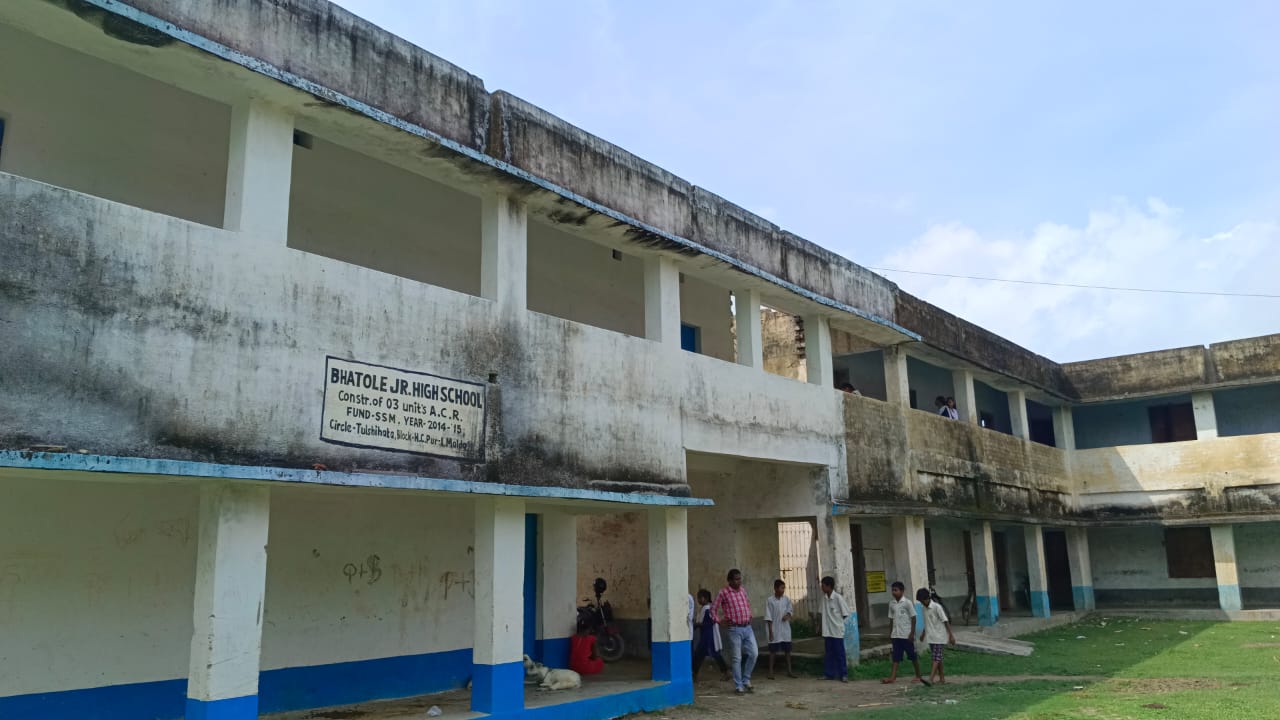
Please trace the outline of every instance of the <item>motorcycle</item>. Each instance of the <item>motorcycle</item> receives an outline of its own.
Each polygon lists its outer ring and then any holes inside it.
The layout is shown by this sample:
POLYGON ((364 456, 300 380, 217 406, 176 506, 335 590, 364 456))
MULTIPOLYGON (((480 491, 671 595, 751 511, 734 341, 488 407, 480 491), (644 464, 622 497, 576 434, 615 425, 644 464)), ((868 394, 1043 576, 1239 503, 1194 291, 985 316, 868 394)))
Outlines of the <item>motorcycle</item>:
POLYGON ((625 642, 618 628, 613 622, 612 609, 608 601, 602 601, 602 595, 607 589, 607 582, 602 578, 596 578, 593 585, 596 600, 593 604, 588 597, 583 599, 584 605, 577 608, 577 620, 579 628, 585 628, 588 633, 596 637, 596 655, 607 662, 615 662, 623 657, 625 650, 625 642))

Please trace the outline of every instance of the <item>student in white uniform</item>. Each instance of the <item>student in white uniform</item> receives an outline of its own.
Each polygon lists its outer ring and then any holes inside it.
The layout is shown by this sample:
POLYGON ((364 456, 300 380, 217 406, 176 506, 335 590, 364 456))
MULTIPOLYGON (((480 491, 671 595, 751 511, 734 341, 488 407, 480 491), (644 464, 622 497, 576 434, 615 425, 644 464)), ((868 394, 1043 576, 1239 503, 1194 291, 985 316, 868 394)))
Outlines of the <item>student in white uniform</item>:
POLYGON ((791 622, 793 611, 792 601, 785 594, 785 584, 780 578, 774 582, 774 594, 766 600, 765 620, 768 640, 769 658, 769 667, 768 678, 773 680, 775 657, 779 652, 785 655, 788 677, 797 678, 793 671, 791 658, 792 644, 791 622))

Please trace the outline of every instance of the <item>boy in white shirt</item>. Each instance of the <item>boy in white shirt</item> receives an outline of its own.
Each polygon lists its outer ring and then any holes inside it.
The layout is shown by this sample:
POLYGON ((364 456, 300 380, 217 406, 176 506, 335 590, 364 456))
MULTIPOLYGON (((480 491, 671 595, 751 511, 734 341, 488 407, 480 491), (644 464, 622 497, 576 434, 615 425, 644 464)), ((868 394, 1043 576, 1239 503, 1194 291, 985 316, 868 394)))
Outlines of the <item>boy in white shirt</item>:
POLYGON ((943 671, 943 657, 944 643, 940 642, 945 635, 948 644, 954 646, 956 642, 946 613, 940 602, 934 602, 928 589, 922 588, 917 591, 917 599, 923 606, 925 623, 919 639, 929 644, 932 658, 932 668, 929 680, 934 682, 936 674, 938 684, 945 684, 945 675, 943 671))
POLYGON ((834 591, 835 579, 829 575, 821 579, 821 587, 823 592, 822 631, 824 639, 824 679, 848 682, 847 658, 844 643, 845 621, 851 614, 848 605, 842 596, 834 591))
POLYGON ((905 587, 902 582, 893 582, 891 589, 892 599, 889 604, 888 615, 892 628, 891 632, 892 652, 891 658, 892 662, 890 677, 881 681, 887 684, 896 682, 899 664, 904 655, 912 661, 915 671, 915 680, 927 685, 932 684, 922 677, 914 642, 914 628, 916 613, 914 602, 904 597, 905 587))
POLYGON ((767 632, 769 655, 768 679, 774 679, 775 654, 781 653, 785 655, 788 677, 797 678, 792 669, 791 657, 792 645, 792 633, 790 624, 793 612, 792 602, 785 594, 785 584, 780 578, 774 582, 774 594, 766 600, 765 619, 767 632))

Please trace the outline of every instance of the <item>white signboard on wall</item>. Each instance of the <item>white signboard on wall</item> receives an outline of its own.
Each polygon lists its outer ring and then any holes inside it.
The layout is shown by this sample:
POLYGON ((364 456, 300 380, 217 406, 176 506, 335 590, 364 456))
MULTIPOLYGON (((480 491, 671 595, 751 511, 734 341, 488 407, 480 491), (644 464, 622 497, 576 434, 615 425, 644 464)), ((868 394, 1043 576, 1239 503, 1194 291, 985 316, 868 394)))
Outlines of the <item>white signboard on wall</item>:
POLYGON ((353 447, 378 449, 483 462, 486 401, 486 388, 483 384, 447 378, 430 374, 352 361, 329 356, 326 360, 321 439, 326 442, 353 447))

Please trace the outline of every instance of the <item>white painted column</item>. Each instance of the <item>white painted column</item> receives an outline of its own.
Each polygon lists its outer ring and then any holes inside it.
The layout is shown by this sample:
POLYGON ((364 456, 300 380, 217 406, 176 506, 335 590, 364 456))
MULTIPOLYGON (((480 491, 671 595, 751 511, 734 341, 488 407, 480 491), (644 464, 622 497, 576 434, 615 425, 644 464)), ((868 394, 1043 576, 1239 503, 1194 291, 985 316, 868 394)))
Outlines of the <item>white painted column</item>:
POLYGON ((828 317, 822 315, 812 315, 804 317, 804 332, 806 351, 806 363, 807 379, 809 383, 831 388, 834 384, 834 375, 831 334, 828 317))
POLYGON ((575 516, 564 512, 547 512, 539 515, 538 538, 539 542, 538 605, 539 621, 538 640, 541 651, 541 661, 550 667, 568 668, 570 640, 576 629, 577 587, 577 525, 575 516))
POLYGON ((287 240, 293 145, 293 118, 284 110, 257 99, 234 105, 232 112, 224 212, 224 229, 251 234, 284 246, 287 240))
POLYGON ((471 706, 472 711, 493 714, 523 710, 523 616, 525 545, 525 503, 521 498, 480 498, 475 504, 474 571, 475 576, 474 637, 471 706))
POLYGON ((1030 440, 1029 423, 1025 391, 1015 390, 1007 393, 1012 430, 1013 435, 1026 440, 1030 440))
POLYGON ((1049 617, 1050 613, 1047 584, 1047 572, 1042 529, 1039 525, 1024 526, 1024 536, 1027 554, 1028 576, 1030 591, 1030 601, 1032 614, 1037 617, 1049 617))
POLYGON ((662 256, 646 256, 644 260, 645 318, 645 328, 646 338, 679 348, 680 344, 680 300, 679 273, 673 260, 662 256))
POLYGON ((1054 408, 1053 415, 1055 442, 1056 447, 1065 450, 1076 450, 1073 416, 1071 406, 1064 405, 1054 408))
POLYGON ((742 289, 734 292, 734 300, 736 324, 737 362, 742 365, 763 370, 763 349, 761 303, 761 296, 758 290, 742 289))
POLYGON ((687 618, 689 588, 687 510, 679 507, 663 507, 650 509, 648 520, 649 565, 652 630, 651 662, 653 680, 671 682, 683 702, 692 702, 691 641, 687 618))
MULTIPOLYGON (((850 609, 850 616, 845 620, 844 641, 848 666, 857 666, 860 661, 860 632, 856 601, 857 584, 863 580, 855 577, 850 522, 848 516, 828 514, 824 517, 817 517, 815 525, 818 536, 818 542, 820 574, 829 575, 836 581, 835 588, 846 600, 850 609)), ((812 592, 821 592, 819 584, 810 580, 812 592)))
POLYGON ((270 491, 264 486, 213 481, 201 487, 193 617, 194 630, 191 645, 185 717, 189 720, 249 720, 258 718, 258 685, 270 507, 270 491))
POLYGON ((1218 432, 1213 392, 1197 392, 1192 394, 1193 411, 1198 440, 1210 439, 1218 437, 1218 432))
MULTIPOLYGON (((928 568, 923 516, 894 516, 892 520, 892 529, 895 572, 895 576, 889 579, 890 584, 895 581, 904 583, 905 587, 904 597, 915 602, 915 592, 921 588, 928 588, 928 568)), ((917 632, 923 628, 923 606, 917 602, 917 632)))
POLYGON ((971 548, 974 561, 975 599, 977 618, 980 626, 991 626, 997 623, 1000 613, 998 574, 991 523, 986 520, 977 524, 971 531, 971 548))
POLYGON ((960 420, 976 424, 978 420, 973 372, 966 370, 956 370, 952 372, 953 384, 953 395, 956 401, 960 420))
POLYGON ((910 394, 908 364, 908 357, 901 346, 889 346, 882 350, 884 366, 886 391, 886 398, 888 402, 906 408, 910 408, 910 394))
POLYGON ((1076 611, 1096 610, 1096 604, 1093 584, 1087 527, 1071 527, 1066 530, 1067 548, 1072 583, 1073 605, 1076 611))
POLYGON ((527 211, 523 204, 505 195, 492 194, 482 198, 481 211, 482 254, 481 295, 497 304, 504 314, 519 316, 527 309, 527 211))
POLYGON ((1228 612, 1243 610, 1241 591, 1239 583, 1233 529, 1233 525, 1216 525, 1211 527, 1211 533, 1220 605, 1221 609, 1228 612))

